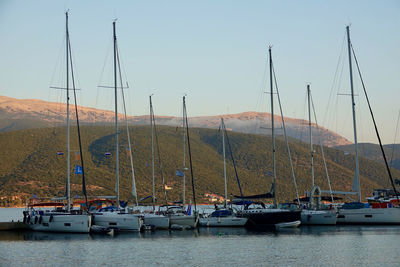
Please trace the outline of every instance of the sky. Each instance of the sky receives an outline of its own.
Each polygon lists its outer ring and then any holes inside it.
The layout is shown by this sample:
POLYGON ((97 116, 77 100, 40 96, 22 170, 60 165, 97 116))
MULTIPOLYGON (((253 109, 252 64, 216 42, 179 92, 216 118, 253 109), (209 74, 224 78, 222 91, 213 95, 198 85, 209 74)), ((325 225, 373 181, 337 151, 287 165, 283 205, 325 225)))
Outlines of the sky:
MULTIPOLYGON (((116 19, 117 33, 124 83, 128 82, 129 87, 125 92, 128 115, 143 115, 149 112, 148 96, 152 94, 155 113, 161 115, 181 116, 181 97, 186 93, 188 116, 199 116, 256 111, 270 112, 268 70, 268 46, 272 45, 272 54, 284 116, 306 119, 306 84, 310 84, 319 124, 353 140, 350 97, 341 95, 350 93, 347 54, 344 43, 346 25, 350 25, 351 38, 384 143, 392 143, 395 139, 396 123, 399 111, 400 87, 399 83, 400 65, 400 1, 357 0, 351 1, 257 1, 222 0, 186 1, 100 1, 0 0, 0 95, 24 99, 40 99, 48 101, 65 101, 65 92, 48 88, 52 86, 62 86, 65 81, 65 11, 69 9, 69 28, 76 78, 79 89, 78 100, 79 105, 112 110, 114 106, 112 89, 97 87, 112 85, 112 22, 116 19)), ((359 142, 377 143, 356 70, 354 72, 359 142)))

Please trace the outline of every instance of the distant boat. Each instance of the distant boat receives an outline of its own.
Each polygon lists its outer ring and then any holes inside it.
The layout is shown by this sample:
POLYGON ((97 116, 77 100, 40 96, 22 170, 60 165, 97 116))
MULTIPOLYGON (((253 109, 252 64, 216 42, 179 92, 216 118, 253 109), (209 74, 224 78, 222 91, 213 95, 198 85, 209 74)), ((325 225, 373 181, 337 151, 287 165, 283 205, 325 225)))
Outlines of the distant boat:
MULTIPOLYGON (((355 159, 355 171, 352 188, 354 192, 349 192, 357 194, 358 198, 358 202, 346 203, 341 206, 339 210, 337 222, 339 224, 400 224, 400 207, 397 205, 383 206, 366 203, 361 203, 361 195, 359 173, 358 145, 357 138, 357 132, 353 84, 352 63, 352 54, 355 56, 352 52, 352 46, 350 38, 350 33, 349 26, 346 27, 348 49, 350 81, 352 105, 354 139, 355 159)), ((396 199, 398 200, 398 194, 395 188, 389 167, 387 163, 386 159, 379 135, 369 102, 367 95, 366 95, 371 115, 375 126, 375 130, 377 135, 388 172, 389 177, 392 182, 393 189, 396 195, 396 199)), ((358 64, 356 60, 357 66, 358 68, 358 64)), ((362 84, 364 86, 363 81, 362 84)))
POLYGON ((225 191, 224 209, 217 209, 213 212, 207 216, 199 217, 199 226, 216 227, 240 227, 245 225, 248 219, 243 217, 237 217, 235 213, 232 209, 228 209, 227 200, 227 183, 226 170, 225 147, 225 134, 226 130, 223 118, 221 118, 221 123, 220 127, 221 131, 223 152, 224 174, 224 193, 225 191))
MULTIPOLYGON (((69 88, 69 78, 70 80, 69 65, 72 69, 71 51, 68 24, 68 10, 65 14, 66 18, 66 88, 56 88, 59 89, 66 90, 67 96, 66 104, 67 108, 67 174, 66 197, 54 198, 49 201, 42 201, 36 198, 32 198, 25 211, 23 221, 28 225, 30 229, 35 231, 58 232, 68 232, 87 233, 90 231, 91 217, 86 211, 78 210, 73 210, 70 195, 70 143, 69 98, 69 90, 75 90, 74 80, 72 89, 69 88), (66 199, 67 203, 63 203, 66 199)), ((86 199, 86 192, 84 180, 84 176, 82 173, 83 191, 86 199)), ((79 120, 77 120, 78 126, 79 143, 80 143, 79 128, 79 120)), ((63 152, 59 151, 58 150, 57 155, 63 155, 63 152)), ((76 97, 75 99, 75 107, 77 112, 76 97)), ((76 111, 76 115, 78 118, 78 114, 76 111)), ((81 155, 82 157, 82 151, 80 150, 81 155)))
POLYGON ((291 223, 298 226, 301 219, 301 209, 295 205, 290 205, 289 207, 279 208, 277 204, 276 191, 276 170, 275 155, 276 151, 275 146, 274 118, 273 99, 274 95, 273 86, 273 70, 271 46, 269 49, 270 82, 271 110, 272 150, 273 172, 274 181, 271 188, 270 192, 263 194, 245 197, 241 196, 242 200, 240 204, 244 205, 244 210, 239 215, 248 218, 246 225, 249 228, 275 228, 275 226, 284 223, 291 223), (273 198, 274 202, 273 207, 267 207, 262 203, 247 201, 243 200, 257 199, 261 199, 263 198, 273 198))
MULTIPOLYGON (((310 86, 308 83, 307 88, 308 104, 309 126, 310 157, 311 173, 312 187, 310 192, 309 203, 307 203, 306 208, 303 208, 301 215, 301 223, 308 225, 335 225, 337 220, 337 213, 335 209, 327 207, 321 203, 321 191, 319 187, 315 185, 314 180, 314 152, 312 138, 311 115, 311 95, 310 86)), ((330 186, 330 182, 328 178, 329 188, 330 186)), ((324 164, 325 163, 325 159, 323 155, 324 164)), ((329 194, 332 194, 331 189, 329 194)))
POLYGON ((117 98, 118 100, 117 72, 117 68, 119 65, 119 57, 117 47, 116 27, 116 23, 114 20, 113 24, 114 58, 114 80, 115 102, 115 135, 116 143, 115 147, 116 151, 115 152, 116 164, 115 168, 116 174, 116 207, 102 208, 92 212, 93 218, 93 224, 104 227, 109 227, 116 228, 122 231, 140 231, 143 223, 142 215, 138 214, 130 213, 124 206, 121 210, 120 202, 119 187, 119 142, 118 119, 117 98))

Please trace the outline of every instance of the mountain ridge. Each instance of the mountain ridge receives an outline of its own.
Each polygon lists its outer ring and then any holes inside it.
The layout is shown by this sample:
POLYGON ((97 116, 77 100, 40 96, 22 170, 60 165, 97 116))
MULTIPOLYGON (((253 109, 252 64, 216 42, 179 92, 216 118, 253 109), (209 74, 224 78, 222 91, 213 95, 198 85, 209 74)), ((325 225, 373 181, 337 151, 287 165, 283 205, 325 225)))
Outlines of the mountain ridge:
MULTIPOLYGON (((0 96, 0 132, 41 127, 48 127, 61 126, 65 124, 66 116, 65 104, 35 99, 17 99, 4 96, 0 96)), ((226 126, 231 130, 236 132, 267 135, 269 132, 271 114, 263 112, 246 111, 241 113, 206 116, 196 116, 187 118, 192 127, 219 129, 220 117, 224 118, 226 126)), ((114 112, 90 107, 78 106, 80 122, 85 125, 94 125, 111 124, 114 120, 114 112)), ((312 124, 313 136, 317 143, 320 137, 323 144, 330 147, 351 144, 350 141, 336 133, 320 126, 318 131, 316 124, 312 124)), ((289 136, 302 141, 308 142, 308 122, 304 120, 285 117, 286 131, 289 136)), ((181 125, 181 118, 172 116, 156 116, 156 121, 158 125, 177 126, 181 125)), ((147 125, 149 122, 149 115, 141 115, 137 116, 127 116, 129 125, 147 125)), ((275 115, 274 117, 277 124, 282 123, 282 117, 275 115)), ((74 116, 74 109, 70 109, 71 117, 74 116)), ((120 118, 124 118, 121 113, 120 118)))

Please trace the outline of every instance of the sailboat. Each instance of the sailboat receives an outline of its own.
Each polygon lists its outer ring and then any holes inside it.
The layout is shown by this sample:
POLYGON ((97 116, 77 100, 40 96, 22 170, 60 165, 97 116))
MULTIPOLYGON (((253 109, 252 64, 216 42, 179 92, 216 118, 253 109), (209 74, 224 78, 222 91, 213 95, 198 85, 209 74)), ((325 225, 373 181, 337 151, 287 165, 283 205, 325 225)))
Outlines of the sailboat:
POLYGON ((194 190, 193 177, 193 172, 192 175, 192 182, 193 196, 195 208, 194 214, 192 214, 191 209, 191 203, 185 211, 185 180, 186 176, 185 171, 187 171, 186 162, 186 137, 188 140, 188 144, 190 160, 190 167, 192 172, 191 156, 188 125, 187 121, 186 102, 185 103, 186 96, 183 96, 183 114, 182 118, 183 130, 183 164, 182 171, 179 171, 180 176, 182 176, 182 188, 183 186, 182 195, 182 200, 180 205, 170 206, 166 206, 165 214, 169 216, 171 228, 179 229, 185 227, 196 228, 198 223, 198 215, 196 209, 195 194, 194 190))
POLYGON ((309 127, 310 157, 312 188, 310 192, 309 202, 306 208, 302 210, 301 215, 301 223, 308 225, 335 225, 337 218, 336 210, 326 206, 321 203, 321 192, 320 187, 315 185, 314 180, 314 160, 313 162, 314 154, 312 138, 311 115, 311 95, 310 86, 308 83, 307 88, 308 105, 309 121, 309 127))
POLYGON ((155 168, 154 151, 154 131, 157 129, 154 129, 155 124, 153 106, 152 101, 152 97, 150 94, 149 98, 150 104, 150 118, 151 140, 152 162, 152 203, 153 210, 150 212, 146 212, 146 210, 143 214, 144 218, 144 224, 147 225, 154 227, 156 229, 169 229, 170 224, 168 216, 166 216, 162 214, 158 214, 155 210, 156 203, 155 190, 155 171, 154 166, 155 168))
POLYGON ((142 215, 136 214, 131 213, 125 208, 121 209, 120 205, 119 184, 119 142, 118 135, 119 137, 118 124, 118 111, 117 107, 118 101, 117 102, 118 97, 117 90, 118 92, 117 81, 117 57, 118 53, 117 48, 116 27, 116 23, 114 20, 113 25, 114 56, 114 81, 115 103, 115 136, 116 142, 115 153, 116 163, 115 167, 116 175, 116 207, 108 207, 97 210, 92 212, 93 218, 93 224, 99 226, 107 228, 115 228, 122 231, 140 231, 143 223, 142 215))
POLYGON ((278 229, 282 227, 296 227, 300 225, 301 211, 297 206, 291 206, 288 208, 279 208, 277 204, 276 191, 276 168, 275 155, 276 151, 275 146, 274 112, 273 99, 274 94, 273 87, 273 75, 272 54, 271 47, 269 47, 270 84, 271 108, 272 151, 273 173, 274 181, 269 192, 264 194, 251 196, 241 196, 242 199, 241 204, 245 206, 243 211, 238 215, 249 218, 245 226, 249 228, 273 228, 278 229), (262 198, 273 198, 274 200, 272 208, 267 206, 261 202, 257 203, 247 202, 243 200, 255 199, 259 199, 262 198))
MULTIPOLYGON (((352 106, 353 124, 354 138, 355 160, 355 173, 353 181, 353 186, 352 188, 354 192, 349 193, 356 193, 359 201, 350 203, 345 203, 340 207, 337 220, 337 224, 400 224, 400 206, 385 206, 387 207, 375 206, 361 202, 361 195, 359 173, 359 165, 358 150, 355 106, 353 85, 352 62, 352 46, 350 38, 350 33, 349 26, 346 27, 348 51, 349 63, 350 83, 352 106)), ((398 199, 398 194, 395 188, 391 174, 381 142, 380 138, 372 112, 367 95, 366 94, 367 101, 375 128, 388 173, 397 199, 398 199)), ((363 81, 362 83, 365 95, 366 93, 363 81)), ((356 60, 357 66, 358 68, 358 63, 356 60)))
MULTIPOLYGON (((34 198, 32 203, 29 203, 27 209, 23 212, 24 216, 23 221, 28 225, 30 229, 35 231, 58 232, 67 232, 88 233, 91 225, 91 217, 86 211, 78 210, 74 210, 70 195, 70 133, 69 98, 69 91, 74 89, 75 103, 75 108, 77 119, 78 117, 75 90, 75 86, 73 76, 73 67, 72 63, 68 24, 68 11, 65 13, 66 19, 66 88, 56 88, 66 90, 67 96, 66 104, 67 112, 67 176, 66 197, 54 198, 47 202, 37 202, 34 198), (71 67, 72 75, 73 88, 69 89, 69 81, 70 77, 69 66, 71 67), (54 207, 54 209, 48 210, 42 208, 54 207), (66 206, 64 202, 65 198, 67 201, 66 206)), ((78 134, 80 147, 81 159, 83 163, 81 145, 79 131, 79 120, 77 120, 78 126, 78 134)), ((83 173, 82 188, 87 202, 84 178, 84 174, 83 173)), ((82 173, 83 171, 83 164, 82 165, 82 173)))
POLYGON ((227 200, 227 183, 226 170, 225 147, 225 136, 226 130, 223 118, 221 118, 221 125, 220 125, 222 140, 223 155, 224 171, 224 194, 225 192, 224 209, 217 209, 208 216, 199 218, 199 226, 218 227, 224 226, 227 227, 240 227, 245 225, 248 219, 244 217, 237 217, 235 213, 234 213, 232 209, 228 209, 227 200))

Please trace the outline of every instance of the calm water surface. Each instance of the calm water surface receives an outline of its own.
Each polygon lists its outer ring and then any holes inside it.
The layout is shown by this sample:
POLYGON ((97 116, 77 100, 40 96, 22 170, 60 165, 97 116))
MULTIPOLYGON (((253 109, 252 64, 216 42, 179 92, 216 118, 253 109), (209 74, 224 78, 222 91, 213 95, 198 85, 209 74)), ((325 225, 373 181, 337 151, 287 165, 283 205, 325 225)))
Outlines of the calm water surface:
MULTIPOLYGON (((296 266, 400 266, 400 226, 333 226, 321 227, 302 227, 298 229, 287 229, 276 232, 251 232, 241 228, 201 228, 197 230, 183 231, 163 231, 140 233, 121 233, 111 236, 80 234, 64 234, 29 232, 0 232, 0 266, 81 266, 153 266, 157 265, 172 266, 296 266)), ((11 216, 15 220, 21 219, 22 209, 0 209, 0 221, 8 221, 11 216)))

